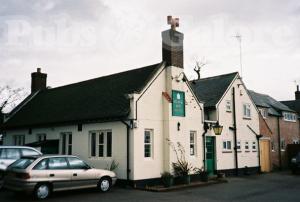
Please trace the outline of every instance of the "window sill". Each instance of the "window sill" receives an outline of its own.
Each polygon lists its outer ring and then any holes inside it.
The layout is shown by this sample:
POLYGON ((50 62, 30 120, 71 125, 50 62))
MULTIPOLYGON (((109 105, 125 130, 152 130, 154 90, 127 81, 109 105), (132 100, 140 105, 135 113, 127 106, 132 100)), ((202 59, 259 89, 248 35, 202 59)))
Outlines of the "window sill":
POLYGON ((231 113, 233 111, 226 110, 226 112, 231 113))
POLYGON ((257 150, 253 150, 255 151, 251 151, 253 152, 257 152, 257 150))
POLYGON ((222 153, 232 153, 232 151, 222 151, 222 153))
POLYGON ((248 153, 251 151, 249 150, 244 151, 248 153))
POLYGON ((251 117, 243 117, 244 120, 251 120, 251 117))

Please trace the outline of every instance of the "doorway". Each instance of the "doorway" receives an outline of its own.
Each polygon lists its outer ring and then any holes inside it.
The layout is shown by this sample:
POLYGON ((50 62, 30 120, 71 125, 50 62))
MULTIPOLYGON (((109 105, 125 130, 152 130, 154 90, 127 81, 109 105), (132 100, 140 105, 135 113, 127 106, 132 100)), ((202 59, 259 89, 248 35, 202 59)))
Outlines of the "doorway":
POLYGON ((215 170, 215 137, 208 137, 210 136, 206 137, 206 170, 208 173, 208 175, 213 175, 215 170))

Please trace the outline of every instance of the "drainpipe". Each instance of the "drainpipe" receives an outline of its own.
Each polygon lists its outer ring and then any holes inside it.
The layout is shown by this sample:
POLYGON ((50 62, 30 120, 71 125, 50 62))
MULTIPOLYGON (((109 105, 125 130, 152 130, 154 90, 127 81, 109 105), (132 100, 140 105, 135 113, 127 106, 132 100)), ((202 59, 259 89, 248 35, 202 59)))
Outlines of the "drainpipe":
POLYGON ((238 160, 237 143, 237 132, 236 115, 236 108, 235 91, 235 87, 233 87, 232 92, 233 108, 233 128, 230 128, 233 130, 234 134, 234 147, 235 163, 235 172, 238 177, 238 160))
POLYGON ((257 140, 258 144, 258 154, 259 168, 259 173, 263 173, 261 171, 261 163, 260 159, 261 161, 260 150, 260 138, 263 136, 261 135, 256 135, 257 140))
POLYGON ((130 162, 130 124, 129 124, 126 122, 122 120, 121 122, 126 125, 126 134, 127 132, 126 139, 126 145, 127 143, 126 152, 126 157, 127 155, 126 164, 126 175, 127 187, 129 184, 129 180, 130 182, 129 176, 131 171, 130 170, 130 164, 129 166, 130 162))
POLYGON ((208 124, 204 122, 204 131, 202 135, 203 141, 203 163, 204 171, 206 171, 206 136, 205 136, 209 128, 208 124))
POLYGON ((281 171, 282 167, 282 163, 281 150, 281 139, 280 124, 280 117, 277 117, 278 132, 278 148, 279 162, 279 168, 281 171))

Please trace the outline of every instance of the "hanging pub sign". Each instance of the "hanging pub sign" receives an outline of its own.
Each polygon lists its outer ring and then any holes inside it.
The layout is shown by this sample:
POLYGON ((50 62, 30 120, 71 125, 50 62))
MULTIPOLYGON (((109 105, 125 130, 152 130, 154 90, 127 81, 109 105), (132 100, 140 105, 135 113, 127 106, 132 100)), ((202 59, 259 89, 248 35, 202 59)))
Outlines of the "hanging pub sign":
POLYGON ((184 117, 185 115, 185 93, 181 91, 172 90, 172 116, 179 116, 184 117))

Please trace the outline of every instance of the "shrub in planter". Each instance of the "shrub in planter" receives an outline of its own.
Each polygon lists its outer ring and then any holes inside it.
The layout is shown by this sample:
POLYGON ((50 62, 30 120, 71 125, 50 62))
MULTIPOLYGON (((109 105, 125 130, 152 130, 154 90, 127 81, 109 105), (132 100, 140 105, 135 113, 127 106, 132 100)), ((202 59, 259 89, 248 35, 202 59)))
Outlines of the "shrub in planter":
POLYGON ((161 174, 161 178, 162 182, 165 187, 171 187, 174 183, 174 178, 172 174, 168 172, 165 172, 161 174))
POLYGON ((208 182, 208 172, 204 170, 203 166, 200 170, 200 168, 195 168, 194 171, 196 175, 199 175, 200 180, 204 182, 208 182))
POLYGON ((171 141, 167 139, 169 146, 172 148, 176 155, 177 161, 178 162, 173 162, 172 165, 174 172, 175 176, 179 179, 179 182, 181 182, 185 184, 189 184, 190 182, 190 177, 189 175, 192 170, 193 170, 193 166, 186 160, 185 156, 185 150, 183 146, 178 142, 177 145, 177 149, 175 146, 171 141))

